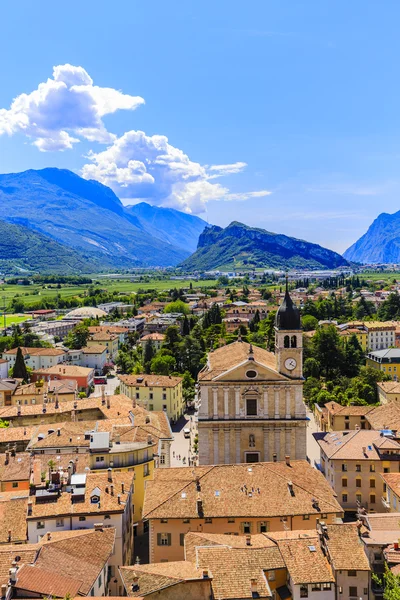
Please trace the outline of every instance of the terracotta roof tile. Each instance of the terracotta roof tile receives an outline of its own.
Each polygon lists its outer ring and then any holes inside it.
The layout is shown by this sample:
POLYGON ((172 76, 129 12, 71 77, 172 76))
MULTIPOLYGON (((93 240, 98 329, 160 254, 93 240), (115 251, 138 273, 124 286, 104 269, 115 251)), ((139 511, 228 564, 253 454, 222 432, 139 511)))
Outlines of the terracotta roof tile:
POLYGON ((284 463, 266 463, 223 465, 189 468, 156 469, 154 481, 149 481, 146 487, 143 515, 147 518, 198 518, 197 498, 201 498, 204 517, 218 517, 261 516, 266 517, 292 515, 326 513, 342 513, 341 509, 330 486, 321 473, 314 469, 305 461, 292 461, 290 467, 284 463), (196 490, 196 476, 199 477, 201 492, 196 490), (319 501, 319 510, 313 505, 313 498, 319 501), (293 483, 294 495, 291 495, 288 484, 293 483))
POLYGON ((323 553, 319 544, 317 533, 313 544, 311 539, 294 539, 290 540, 282 539, 277 542, 279 548, 290 574, 292 580, 295 585, 313 583, 334 583, 334 578, 331 569, 323 553))
POLYGON ((393 440, 380 436, 379 432, 372 430, 356 430, 352 431, 337 431, 329 433, 325 432, 314 433, 313 436, 326 456, 331 459, 350 460, 381 460, 378 450, 385 447, 400 451, 400 444, 393 440))
POLYGON ((9 580, 9 569, 11 568, 14 561, 19 565, 31 563, 34 561, 39 546, 36 544, 27 544, 25 545, 19 544, 17 545, 0 545, 0 585, 8 584, 9 580))
POLYGON ((347 570, 370 571, 370 565, 364 550, 364 545, 358 534, 358 530, 356 524, 335 524, 327 526, 328 536, 326 542, 334 570, 347 570))
POLYGON ((52 571, 49 572, 31 565, 24 565, 18 570, 17 577, 17 581, 14 587, 18 589, 20 597, 25 592, 29 592, 57 598, 63 598, 68 594, 75 595, 79 592, 82 582, 73 577, 66 577, 52 571))
POLYGON ((183 381, 181 377, 174 376, 138 374, 139 375, 120 375, 119 378, 122 382, 129 386, 138 387, 174 387, 183 381))
POLYGON ((175 585, 186 580, 197 579, 202 579, 202 572, 193 564, 186 561, 182 561, 176 562, 172 561, 167 563, 160 563, 144 565, 136 565, 128 567, 120 567, 120 572, 128 595, 132 597, 146 595, 158 590, 175 585), (139 588, 136 592, 132 591, 133 578, 139 576, 139 588))

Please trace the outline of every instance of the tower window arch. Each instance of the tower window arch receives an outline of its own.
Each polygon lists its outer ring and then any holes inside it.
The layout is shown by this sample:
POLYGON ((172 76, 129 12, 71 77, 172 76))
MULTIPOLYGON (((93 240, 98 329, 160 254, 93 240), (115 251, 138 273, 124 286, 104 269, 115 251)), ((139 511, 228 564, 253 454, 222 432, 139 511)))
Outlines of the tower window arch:
POLYGON ((289 335, 285 335, 284 338, 284 348, 289 348, 290 346, 290 339, 289 335))
POLYGON ((297 336, 295 335, 294 334, 291 338, 291 348, 296 348, 297 346, 297 336))

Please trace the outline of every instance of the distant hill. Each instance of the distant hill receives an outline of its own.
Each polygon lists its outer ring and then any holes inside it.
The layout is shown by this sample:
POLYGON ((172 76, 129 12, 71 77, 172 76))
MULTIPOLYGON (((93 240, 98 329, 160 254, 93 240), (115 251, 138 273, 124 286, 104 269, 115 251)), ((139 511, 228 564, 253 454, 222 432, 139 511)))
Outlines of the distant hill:
POLYGON ((143 219, 139 220, 131 211, 127 211, 111 189, 95 181, 88 181, 69 171, 51 168, 40 170, 30 170, 20 173, 0 175, 0 219, 21 225, 39 232, 75 249, 84 255, 94 255, 106 266, 122 267, 145 266, 164 266, 175 265, 189 255, 192 246, 185 249, 184 244, 177 246, 169 242, 168 238, 155 237, 146 230, 143 219))
POLYGON ((348 264, 344 258, 335 252, 305 241, 279 234, 272 233, 262 229, 252 228, 238 222, 233 222, 225 229, 215 226, 209 227, 201 234, 196 252, 180 264, 181 268, 192 270, 232 269, 241 267, 290 268, 334 268, 348 264))
POLYGON ((174 246, 184 249, 186 251, 195 252, 199 237, 207 225, 205 221, 198 217, 169 208, 155 207, 143 202, 138 204, 125 207, 125 211, 129 216, 133 216, 142 228, 152 236, 166 241, 174 246))
POLYGON ((363 236, 349 248, 345 251, 344 256, 347 260, 362 263, 400 263, 400 211, 393 214, 382 213, 377 217, 363 236))
POLYGON ((62 245, 56 241, 39 233, 22 226, 0 221, 0 270, 4 272, 17 269, 45 273, 60 273, 67 274, 83 272, 85 273, 92 272, 102 267, 100 261, 93 257, 81 255, 72 249, 62 245))

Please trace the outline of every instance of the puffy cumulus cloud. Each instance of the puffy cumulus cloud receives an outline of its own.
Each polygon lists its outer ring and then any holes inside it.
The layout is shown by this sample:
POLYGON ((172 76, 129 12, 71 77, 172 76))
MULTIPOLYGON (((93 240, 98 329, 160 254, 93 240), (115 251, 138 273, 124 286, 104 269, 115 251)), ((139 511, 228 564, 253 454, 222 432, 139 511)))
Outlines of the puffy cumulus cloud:
POLYGON ((32 139, 35 146, 42 151, 53 151, 69 149, 82 138, 103 143, 110 143, 117 137, 107 131, 102 120, 105 115, 121 110, 134 110, 145 102, 142 98, 125 94, 115 89, 96 86, 86 70, 79 66, 67 64, 53 67, 53 77, 38 85, 37 89, 28 94, 22 93, 14 99, 9 109, 0 109, 0 135, 22 133, 32 139))
POLYGON ((156 205, 175 208, 189 213, 198 214, 204 212, 206 203, 212 200, 242 200, 269 195, 268 190, 236 194, 230 193, 228 188, 211 180, 230 174, 238 173, 246 167, 246 163, 240 162, 232 164, 208 166, 191 161, 183 151, 171 145, 165 136, 158 135, 148 136, 143 131, 130 131, 114 141, 105 151, 97 153, 91 152, 88 157, 90 161, 81 169, 84 178, 97 180, 113 189, 119 197, 127 199, 142 199, 156 205))

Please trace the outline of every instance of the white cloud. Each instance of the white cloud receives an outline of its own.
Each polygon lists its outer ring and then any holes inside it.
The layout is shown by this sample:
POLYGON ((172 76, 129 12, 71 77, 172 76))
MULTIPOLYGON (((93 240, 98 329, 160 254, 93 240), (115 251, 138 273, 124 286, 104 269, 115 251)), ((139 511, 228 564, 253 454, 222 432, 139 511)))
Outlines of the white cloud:
POLYGON ((127 199, 142 199, 156 205, 171 207, 190 213, 198 214, 204 212, 206 203, 212 200, 241 200, 269 195, 271 192, 265 190, 238 194, 233 194, 223 185, 209 181, 216 177, 239 172, 245 168, 246 164, 240 162, 227 165, 215 165, 210 167, 191 161, 183 151, 171 145, 165 136, 158 135, 148 136, 143 131, 128 131, 105 150, 98 153, 91 152, 88 157, 91 161, 82 168, 82 176, 88 179, 95 179, 112 188, 119 197, 127 199))
POLYGON ((93 85, 93 80, 83 67, 66 64, 53 67, 53 77, 40 84, 37 89, 28 94, 22 93, 14 99, 9 109, 0 109, 0 135, 22 133, 32 139, 35 146, 42 151, 52 151, 69 149, 82 138, 103 143, 110 143, 117 137, 107 131, 101 118, 118 110, 134 110, 144 102, 143 98, 127 95, 112 88, 106 88, 93 85))

